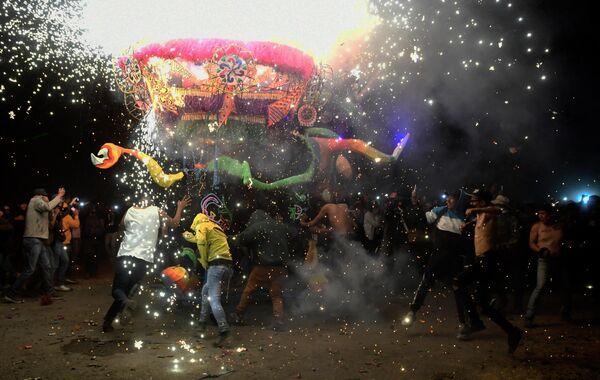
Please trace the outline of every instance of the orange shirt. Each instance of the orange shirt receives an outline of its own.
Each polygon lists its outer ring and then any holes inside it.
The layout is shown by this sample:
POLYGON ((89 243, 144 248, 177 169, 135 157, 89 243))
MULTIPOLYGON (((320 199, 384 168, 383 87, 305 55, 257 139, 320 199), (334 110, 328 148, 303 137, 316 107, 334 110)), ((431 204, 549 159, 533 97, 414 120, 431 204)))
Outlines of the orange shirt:
POLYGON ((71 229, 74 228, 78 228, 80 227, 80 223, 78 215, 75 215, 74 219, 70 214, 69 214, 64 217, 63 216, 62 222, 63 226, 62 227, 65 232, 65 239, 63 243, 65 245, 69 245, 71 241, 72 237, 71 229))

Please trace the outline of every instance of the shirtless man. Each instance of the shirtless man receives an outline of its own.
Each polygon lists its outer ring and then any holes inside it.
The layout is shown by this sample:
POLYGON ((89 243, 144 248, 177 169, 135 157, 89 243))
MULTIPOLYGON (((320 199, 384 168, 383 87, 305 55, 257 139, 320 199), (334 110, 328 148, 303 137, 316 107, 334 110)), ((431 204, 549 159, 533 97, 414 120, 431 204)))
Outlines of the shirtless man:
MULTIPOLYGON (((302 219, 300 222, 302 226, 308 227, 312 230, 322 222, 325 217, 329 220, 330 227, 328 230, 333 232, 333 238, 329 246, 328 253, 324 259, 326 262, 330 260, 336 260, 340 257, 350 253, 355 252, 359 244, 354 234, 354 223, 347 204, 343 203, 328 203, 323 206, 315 217, 309 221, 302 219)), ((319 233, 324 233, 323 229, 319 227, 319 233)))
POLYGON ((350 215, 350 211, 346 203, 341 203, 337 204, 329 203, 322 206, 322 207, 317 215, 310 221, 301 220, 301 225, 307 227, 313 227, 319 224, 324 217, 327 217, 334 232, 341 235, 348 237, 353 233, 353 221, 350 215))

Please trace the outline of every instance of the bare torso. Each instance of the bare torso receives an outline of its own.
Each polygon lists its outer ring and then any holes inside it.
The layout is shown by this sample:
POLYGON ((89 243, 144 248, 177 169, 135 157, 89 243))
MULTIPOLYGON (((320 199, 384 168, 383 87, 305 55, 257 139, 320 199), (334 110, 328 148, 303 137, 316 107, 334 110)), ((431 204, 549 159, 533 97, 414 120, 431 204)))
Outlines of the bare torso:
POLYGON ((353 223, 349 213, 348 205, 344 204, 334 204, 330 203, 323 206, 319 213, 318 217, 322 216, 326 216, 329 220, 331 226, 335 232, 342 234, 350 234, 353 230, 353 223))

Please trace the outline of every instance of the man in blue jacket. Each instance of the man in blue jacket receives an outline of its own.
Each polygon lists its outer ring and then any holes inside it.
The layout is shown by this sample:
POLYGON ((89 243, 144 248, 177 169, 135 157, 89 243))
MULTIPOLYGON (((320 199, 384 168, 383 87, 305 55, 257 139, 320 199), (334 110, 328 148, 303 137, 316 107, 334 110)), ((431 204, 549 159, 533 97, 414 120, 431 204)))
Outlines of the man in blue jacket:
MULTIPOLYGON (((409 326, 413 323, 416 314, 423 305, 429 290, 436 280, 452 278, 462 271, 463 261, 462 255, 466 252, 466 245, 462 233, 465 216, 461 206, 463 202, 463 191, 446 195, 446 205, 437 207, 426 213, 427 222, 433 226, 433 234, 434 251, 430 257, 421 281, 417 289, 409 311, 402 320, 402 325, 409 326)), ((481 330, 485 328, 475 307, 464 290, 454 290, 455 298, 460 326, 459 339, 468 339, 471 333, 481 330)))

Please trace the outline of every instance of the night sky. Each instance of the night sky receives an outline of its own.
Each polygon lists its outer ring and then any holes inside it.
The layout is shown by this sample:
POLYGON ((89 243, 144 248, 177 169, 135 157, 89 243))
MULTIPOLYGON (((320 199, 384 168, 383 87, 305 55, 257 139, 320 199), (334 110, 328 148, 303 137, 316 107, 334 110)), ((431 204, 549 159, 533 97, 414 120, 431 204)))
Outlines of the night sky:
MULTIPOLYGON (((380 129, 387 132, 374 136, 358 127, 351 128, 355 136, 371 140, 384 151, 391 150, 390 138, 398 133, 410 132, 413 137, 400 162, 394 167, 386 169, 383 177, 367 172, 364 177, 372 181, 365 189, 376 187, 382 191, 405 190, 417 182, 432 197, 444 190, 463 185, 498 184, 503 186, 510 197, 527 201, 546 199, 548 193, 557 200, 589 185, 592 190, 598 188, 600 154, 594 137, 595 115, 598 93, 592 89, 597 84, 594 55, 599 36, 592 29, 593 15, 583 2, 537 1, 528 3, 527 13, 535 22, 534 29, 544 36, 543 44, 552 52, 545 62, 547 73, 553 77, 527 100, 527 110, 511 107, 506 110, 506 125, 499 116, 490 117, 489 127, 475 132, 465 128, 458 104, 440 101, 424 113, 413 107, 408 94, 400 92, 396 99, 387 99, 382 110, 375 106, 377 96, 371 95, 361 106, 370 116, 370 125, 381 119, 380 129), (521 118, 520 112, 531 113, 522 118, 530 125, 512 127, 511 121, 521 118)), ((28 199, 33 188, 44 187, 52 193, 59 186, 67 187, 68 194, 114 202, 123 196, 114 189, 113 172, 96 170, 88 159, 105 141, 125 145, 135 124, 126 112, 121 95, 102 73, 112 69, 101 59, 87 58, 96 73, 79 82, 85 75, 77 75, 64 82, 65 74, 74 69, 68 62, 56 62, 23 71, 16 82, 11 80, 19 69, 11 59, 15 39, 0 33, 0 135, 2 183, 0 190, 0 202, 16 202, 28 199), (40 76, 44 77, 42 88, 34 94, 40 76)), ((451 98, 457 87, 434 84, 427 89, 432 96, 451 98)), ((0 19, 5 28, 15 15, 5 9, 0 19)), ((333 96, 342 98, 345 83, 342 79, 333 96)), ((461 85, 464 91, 481 83, 465 81, 461 85)), ((409 86, 423 86, 414 80, 409 86)))

